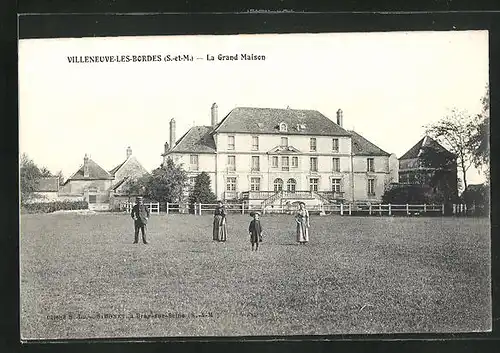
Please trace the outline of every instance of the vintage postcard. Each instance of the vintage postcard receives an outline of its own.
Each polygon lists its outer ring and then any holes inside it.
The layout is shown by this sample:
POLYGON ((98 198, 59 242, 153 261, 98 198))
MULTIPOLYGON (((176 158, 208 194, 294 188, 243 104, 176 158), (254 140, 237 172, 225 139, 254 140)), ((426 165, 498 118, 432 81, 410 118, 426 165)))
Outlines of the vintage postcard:
POLYGON ((489 196, 489 72, 487 31, 221 35, 31 39, 19 40, 20 254, 21 340, 160 337, 273 336, 418 333, 463 333, 492 331, 489 196))

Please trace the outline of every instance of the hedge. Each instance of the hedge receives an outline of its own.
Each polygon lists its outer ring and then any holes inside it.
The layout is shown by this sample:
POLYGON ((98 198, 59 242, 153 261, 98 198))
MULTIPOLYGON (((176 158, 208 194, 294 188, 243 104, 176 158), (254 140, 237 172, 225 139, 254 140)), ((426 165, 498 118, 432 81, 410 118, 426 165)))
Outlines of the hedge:
POLYGON ((26 204, 22 205, 22 213, 49 213, 61 210, 84 210, 88 209, 88 201, 53 201, 51 202, 47 202, 26 204))

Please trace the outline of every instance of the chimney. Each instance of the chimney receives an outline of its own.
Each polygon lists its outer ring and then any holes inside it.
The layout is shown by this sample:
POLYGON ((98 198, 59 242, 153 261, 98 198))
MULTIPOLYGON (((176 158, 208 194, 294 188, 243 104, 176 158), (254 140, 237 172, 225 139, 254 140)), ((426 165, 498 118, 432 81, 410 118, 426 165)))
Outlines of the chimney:
POLYGON ((174 118, 172 118, 170 122, 170 146, 173 147, 176 141, 176 123, 174 118))
POLYGON ((212 107, 211 108, 211 120, 212 126, 215 126, 218 122, 218 107, 216 103, 213 103, 212 107))
POLYGON ((128 147, 127 148, 126 153, 126 157, 127 159, 130 158, 131 154, 132 156, 132 150, 130 146, 128 147))
POLYGON ((89 176, 89 158, 86 153, 84 157, 83 173, 85 178, 88 178, 89 176))
POLYGON ((341 127, 343 127, 343 113, 341 109, 340 108, 337 112, 337 124, 341 127))

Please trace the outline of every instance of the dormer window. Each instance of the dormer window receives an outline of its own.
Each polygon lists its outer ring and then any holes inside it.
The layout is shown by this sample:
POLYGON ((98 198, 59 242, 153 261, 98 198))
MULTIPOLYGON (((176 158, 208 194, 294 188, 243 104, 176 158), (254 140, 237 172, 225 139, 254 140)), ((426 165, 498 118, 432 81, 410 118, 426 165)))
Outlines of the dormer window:
POLYGON ((282 132, 286 132, 288 131, 287 124, 283 122, 282 121, 279 125, 279 131, 282 132))

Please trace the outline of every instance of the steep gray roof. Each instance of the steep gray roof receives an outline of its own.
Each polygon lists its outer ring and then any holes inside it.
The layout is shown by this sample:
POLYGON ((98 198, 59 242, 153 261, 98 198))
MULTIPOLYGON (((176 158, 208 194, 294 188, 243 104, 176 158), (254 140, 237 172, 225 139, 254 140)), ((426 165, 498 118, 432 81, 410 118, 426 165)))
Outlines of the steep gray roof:
POLYGON ((110 174, 113 175, 126 163, 128 159, 127 159, 109 171, 110 174))
POLYGON ((175 144, 168 152, 169 153, 175 152, 190 153, 215 153, 216 149, 215 142, 212 135, 210 133, 214 127, 210 126, 195 126, 188 130, 175 144))
POLYGON ((314 110, 279 109, 275 108, 261 108, 239 107, 233 109, 220 123, 215 130, 217 132, 230 133, 279 134, 279 124, 283 122, 287 124, 287 135, 312 135, 335 136, 349 136, 350 134, 344 129, 319 112, 314 110), (304 127, 297 129, 298 124, 304 127))
POLYGON ((352 151, 353 155, 374 156, 390 156, 390 154, 386 152, 362 136, 357 133, 353 131, 349 131, 351 135, 352 147, 352 151))
POLYGON ((419 158, 421 149, 425 147, 434 149, 439 152, 446 153, 450 156, 455 157, 455 155, 450 152, 436 141, 429 136, 425 136, 404 154, 399 159, 401 160, 419 158))
POLYGON ((82 165, 75 174, 68 179, 65 184, 70 180, 110 180, 114 177, 111 175, 90 158, 88 160, 89 173, 89 177, 84 177, 84 166, 82 165))

